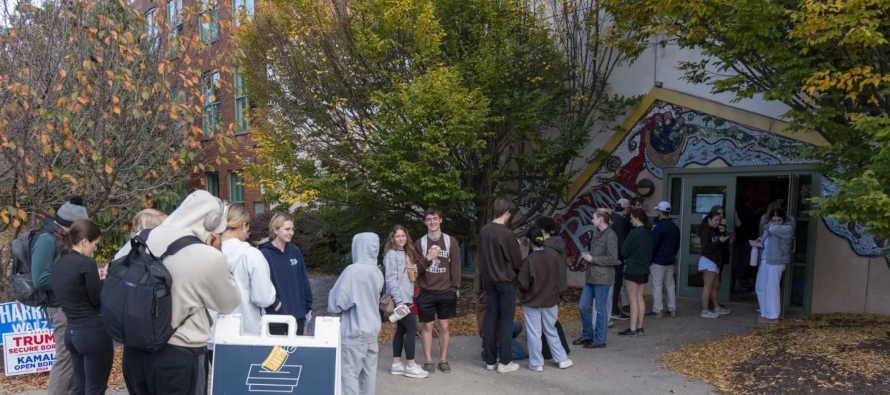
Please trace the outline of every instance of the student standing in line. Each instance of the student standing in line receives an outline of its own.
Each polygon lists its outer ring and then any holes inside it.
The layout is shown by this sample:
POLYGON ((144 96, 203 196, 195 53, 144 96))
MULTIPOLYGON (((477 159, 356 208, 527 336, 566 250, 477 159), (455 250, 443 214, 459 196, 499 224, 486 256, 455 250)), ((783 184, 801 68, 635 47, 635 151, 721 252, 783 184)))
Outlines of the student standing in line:
MULTIPOLYGON (((297 320, 298 326, 296 333, 303 336, 307 320, 311 320, 311 314, 313 299, 307 268, 300 248, 291 242, 294 232, 294 224, 293 219, 290 215, 282 213, 276 213, 272 218, 269 225, 269 242, 262 244, 259 248, 268 263, 271 275, 271 279, 276 291, 276 300, 280 301, 265 309, 267 314, 274 314, 291 315, 297 320)), ((287 333, 287 324, 270 324, 270 334, 283 335, 287 333)))
MULTIPOLYGON (((556 221, 551 217, 540 217, 536 222, 536 226, 542 229, 544 240, 544 245, 548 250, 557 254, 560 258, 559 273, 559 293, 561 301, 568 288, 567 283, 568 261, 565 242, 559 235, 556 221)), ((570 354, 570 350, 568 342, 561 323, 557 320, 555 326, 561 342, 566 354, 570 354)), ((542 335, 542 352, 545 360, 551 360, 552 358, 546 338, 547 337, 542 335)))
POLYGON ((512 356, 507 352, 511 347, 511 331, 516 305, 516 279, 522 263, 521 252, 514 233, 506 226, 517 206, 511 200, 502 197, 495 200, 493 207, 494 220, 485 225, 480 232, 479 241, 479 272, 485 285, 485 290, 487 298, 483 342, 486 352, 486 369, 492 371, 496 370, 500 373, 518 371, 519 365, 512 361, 512 356), (502 351, 498 361, 498 345, 502 351))
POLYGON ((51 280, 54 294, 67 318, 68 324, 63 342, 70 354, 73 370, 73 385, 69 395, 101 395, 105 393, 113 362, 114 353, 112 340, 106 331, 104 321, 100 312, 100 294, 102 283, 96 262, 91 257, 101 238, 101 230, 90 220, 78 220, 72 224, 62 242, 64 251, 58 262, 53 263, 51 280))
POLYGON ((630 328, 618 334, 624 336, 636 336, 644 334, 643 323, 645 312, 645 303, 643 292, 649 276, 652 250, 648 217, 643 209, 638 209, 631 212, 631 223, 634 228, 628 236, 620 252, 627 257, 625 271, 625 284, 631 304, 630 328))
POLYGON ((717 318, 721 315, 729 314, 730 310, 720 307, 717 296, 717 287, 719 283, 720 266, 723 259, 721 244, 727 242, 730 236, 720 236, 718 227, 723 216, 716 210, 712 210, 705 218, 702 222, 699 229, 699 235, 702 247, 698 270, 703 273, 704 279, 704 283, 701 299, 702 309, 700 316, 704 318, 717 318), (711 301, 715 307, 712 311, 708 308, 711 301))
POLYGON ((418 317, 423 326, 422 339, 426 361, 423 366, 423 370, 434 374, 435 368, 432 359, 432 336, 435 320, 439 320, 439 341, 440 353, 438 363, 439 370, 449 374, 451 370, 447 357, 448 348, 450 339, 449 320, 456 317, 458 293, 461 281, 461 267, 458 240, 442 232, 441 225, 443 218, 441 212, 433 207, 425 211, 424 222, 428 230, 427 234, 414 243, 415 251, 420 258, 417 262, 418 270, 417 283, 421 290, 417 297, 418 317))
POLYGON ((760 265, 755 286, 761 313, 758 322, 768 324, 774 324, 779 322, 779 316, 781 312, 781 292, 780 288, 782 274, 790 260, 791 250, 791 244, 795 229, 794 219, 781 208, 773 209, 768 215, 769 221, 765 226, 763 236, 759 239, 763 244, 763 249, 760 258, 760 265))
POLYGON ((378 337, 381 326, 378 304, 380 293, 384 286, 384 277, 377 265, 379 250, 379 238, 376 234, 368 232, 354 235, 352 246, 353 263, 342 272, 328 296, 328 313, 339 314, 341 319, 341 385, 343 395, 374 395, 376 388, 376 374, 378 358, 378 337))
POLYGON ((671 210, 670 202, 662 201, 655 207, 658 215, 652 234, 652 266, 650 267, 653 285, 653 309, 651 313, 646 313, 647 317, 663 318, 663 285, 666 289, 668 314, 672 317, 676 317, 676 294, 674 278, 675 268, 680 245, 680 229, 669 217, 671 210))
POLYGON ((555 325, 558 313, 559 291, 559 256, 544 247, 544 241, 542 229, 534 226, 527 233, 527 238, 532 243, 533 251, 523 261, 517 278, 519 288, 523 293, 522 299, 523 311, 526 323, 527 341, 530 359, 528 369, 539 372, 543 370, 544 361, 542 351, 541 333, 546 336, 553 358, 557 362, 560 369, 565 369, 572 366, 572 361, 568 359, 559 339, 555 325))
POLYGON ((612 301, 609 314, 611 319, 616 320, 626 320, 630 317, 623 313, 621 309, 623 305, 621 296, 624 283, 625 256, 621 255, 622 248, 625 240, 631 230, 631 225, 628 217, 631 210, 631 204, 629 200, 623 198, 618 200, 611 227, 615 232, 617 237, 619 257, 619 263, 615 268, 615 281, 612 293, 612 301))
MULTIPOLYGON (((414 283, 411 277, 417 274, 416 257, 412 248, 413 244, 406 228, 401 225, 395 225, 391 230, 384 249, 384 260, 386 292, 392 296, 395 306, 404 305, 409 311, 413 303, 413 293, 414 283)), ((393 340, 393 363, 391 369, 391 375, 401 375, 412 378, 425 378, 430 374, 415 363, 415 334, 417 325, 414 313, 409 313, 396 322, 397 327, 393 340), (404 348, 406 363, 403 363, 401 356, 404 348)))
POLYGON ((581 314, 583 331, 582 336, 573 343, 588 348, 605 348, 607 339, 608 315, 607 311, 609 295, 614 284, 615 268, 619 263, 618 256, 617 237, 611 227, 613 218, 611 210, 599 209, 594 212, 592 221, 595 227, 590 246, 590 251, 583 253, 582 257, 585 263, 585 278, 586 282, 579 303, 579 309, 581 314), (595 329, 591 322, 590 309, 592 303, 595 303, 596 317, 595 329))
MULTIPOLYGON (((53 327, 53 334, 56 339, 63 339, 65 335, 67 326, 67 319, 54 294, 51 283, 51 266, 60 259, 62 248, 62 239, 75 221, 88 218, 88 213, 80 196, 74 196, 58 208, 54 217, 44 219, 38 232, 33 236, 31 250, 31 272, 33 284, 36 289, 48 292, 48 297, 45 307, 46 316, 50 319, 53 327)), ((47 391, 48 395, 67 395, 73 383, 72 367, 70 355, 63 342, 58 342, 56 347, 54 363, 50 375, 47 391)))

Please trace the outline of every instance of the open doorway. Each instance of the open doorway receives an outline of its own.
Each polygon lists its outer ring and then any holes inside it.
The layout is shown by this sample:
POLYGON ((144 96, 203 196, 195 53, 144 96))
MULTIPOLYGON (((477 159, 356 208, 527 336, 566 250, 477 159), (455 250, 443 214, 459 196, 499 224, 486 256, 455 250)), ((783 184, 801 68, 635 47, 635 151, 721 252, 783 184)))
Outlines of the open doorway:
POLYGON ((735 242, 732 247, 731 257, 732 267, 732 286, 730 296, 730 301, 757 303, 757 297, 754 291, 754 286, 757 274, 757 267, 750 266, 751 247, 747 241, 759 238, 761 232, 760 225, 762 217, 765 213, 770 203, 780 200, 783 208, 787 207, 790 180, 790 176, 765 176, 737 177, 736 200, 735 242))

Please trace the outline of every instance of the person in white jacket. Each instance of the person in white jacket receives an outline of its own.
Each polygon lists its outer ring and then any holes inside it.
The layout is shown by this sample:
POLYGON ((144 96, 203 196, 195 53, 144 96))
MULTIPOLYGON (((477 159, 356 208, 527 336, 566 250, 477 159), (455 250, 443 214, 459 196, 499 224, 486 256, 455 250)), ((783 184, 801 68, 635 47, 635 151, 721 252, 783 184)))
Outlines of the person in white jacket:
MULTIPOLYGON (((228 204, 226 208, 227 212, 227 226, 221 237, 221 250, 227 259, 229 268, 233 275, 240 291, 240 304, 231 314, 241 314, 242 334, 259 335, 261 330, 260 323, 264 308, 275 305, 276 311, 280 306, 280 302, 276 298, 276 290, 271 280, 269 266, 263 254, 244 240, 248 239, 250 218, 249 214, 242 204, 228 204)), ((212 361, 213 337, 218 312, 209 311, 214 326, 211 330, 211 338, 208 342, 208 367, 212 361)))

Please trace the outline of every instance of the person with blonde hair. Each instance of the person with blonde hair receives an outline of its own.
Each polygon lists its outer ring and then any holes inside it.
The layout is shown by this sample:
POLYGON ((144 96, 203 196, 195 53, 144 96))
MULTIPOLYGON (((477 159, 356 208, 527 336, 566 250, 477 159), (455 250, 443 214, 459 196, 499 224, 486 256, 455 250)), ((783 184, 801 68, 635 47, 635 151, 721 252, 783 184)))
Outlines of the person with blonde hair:
MULTIPOLYGON (((294 219, 287 213, 275 213, 269 223, 269 241, 259 246, 260 250, 268 263, 272 282, 276 290, 276 299, 278 303, 266 308, 266 314, 274 314, 291 315, 298 321, 297 335, 303 335, 307 321, 311 321, 311 313, 313 301, 312 292, 306 265, 300 248, 291 242, 294 234, 294 219)), ((272 334, 282 335, 287 333, 286 324, 270 324, 270 330, 272 334)))
POLYGON ((141 211, 135 215, 130 225, 131 231, 131 237, 146 229, 152 229, 158 226, 167 218, 167 214, 155 209, 149 208, 141 211))
POLYGON ((616 266, 620 265, 618 247, 618 238, 616 233, 611 227, 614 217, 612 211, 600 208, 593 213, 592 220, 594 227, 588 250, 581 254, 585 275, 585 281, 578 307, 582 320, 582 336, 574 341, 573 345, 581 345, 585 348, 605 348, 607 339, 609 297, 615 281, 616 266), (592 304, 596 314, 594 319, 590 316, 592 304))

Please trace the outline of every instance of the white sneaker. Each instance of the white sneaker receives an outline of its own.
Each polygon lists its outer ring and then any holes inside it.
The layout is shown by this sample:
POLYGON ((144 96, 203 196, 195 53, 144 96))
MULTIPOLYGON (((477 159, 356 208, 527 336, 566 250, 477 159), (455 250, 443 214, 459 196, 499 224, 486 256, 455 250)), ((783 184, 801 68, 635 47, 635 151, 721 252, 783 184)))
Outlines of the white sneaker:
POLYGON ((718 318, 721 316, 715 312, 711 310, 702 310, 700 314, 700 317, 707 318, 718 318))
POLYGON ((514 362, 510 362, 510 363, 506 365, 498 363, 497 372, 500 373, 512 372, 517 370, 519 369, 519 365, 514 362))
POLYGON ((528 368, 533 371, 538 372, 543 372, 543 366, 538 366, 528 365, 528 368))
POLYGON ((723 307, 717 307, 717 308, 713 310, 713 311, 719 315, 726 315, 730 314, 730 310, 723 307))
POLYGON ((403 373, 406 377, 413 378, 426 378, 429 374, 427 371, 423 370, 421 366, 416 364, 410 367, 404 365, 404 373, 403 373))
POLYGON ((406 373, 406 367, 404 363, 400 362, 399 363, 393 364, 392 365, 391 370, 391 374, 394 375, 405 375, 406 373))
POLYGON ((562 369, 566 369, 572 366, 573 366, 573 361, 569 359, 567 359, 558 363, 559 368, 562 369))
POLYGON ((486 365, 486 370, 491 371, 495 371, 497 367, 497 364, 492 364, 494 365, 486 365))

